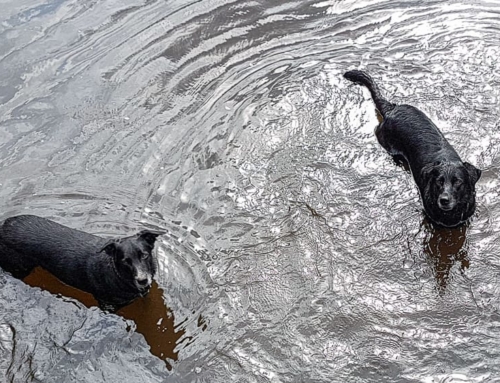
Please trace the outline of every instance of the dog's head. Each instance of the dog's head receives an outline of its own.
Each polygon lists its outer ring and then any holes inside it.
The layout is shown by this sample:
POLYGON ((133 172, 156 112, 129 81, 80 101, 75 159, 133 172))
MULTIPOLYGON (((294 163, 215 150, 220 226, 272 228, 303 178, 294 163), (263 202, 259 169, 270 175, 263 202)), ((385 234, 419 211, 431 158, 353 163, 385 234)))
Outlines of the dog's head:
POLYGON ((466 162, 462 163, 437 163, 428 165, 423 168, 421 174, 422 186, 421 184, 422 197, 425 211, 431 220, 440 225, 447 227, 452 227, 457 226, 466 221, 475 212, 475 185, 481 175, 481 170, 466 162))
POLYGON ((150 288, 157 269, 157 265, 152 252, 155 244, 156 238, 165 233, 154 231, 144 230, 133 236, 111 240, 106 243, 99 252, 104 252, 111 256, 113 259, 115 269, 122 281, 128 283, 138 295, 145 296, 148 292, 150 288))

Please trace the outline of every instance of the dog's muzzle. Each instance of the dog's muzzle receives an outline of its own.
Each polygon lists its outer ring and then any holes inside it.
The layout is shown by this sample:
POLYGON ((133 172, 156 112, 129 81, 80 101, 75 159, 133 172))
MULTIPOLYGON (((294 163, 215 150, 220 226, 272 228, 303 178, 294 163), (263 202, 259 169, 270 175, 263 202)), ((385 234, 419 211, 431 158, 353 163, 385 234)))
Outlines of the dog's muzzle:
POLYGON ((445 211, 449 211, 453 209, 454 208, 456 204, 453 198, 447 193, 442 193, 439 197, 438 202, 438 206, 441 210, 445 211))
POLYGON ((138 289, 141 295, 144 296, 148 293, 151 287, 152 283, 152 277, 149 275, 145 273, 138 273, 138 274, 135 279, 135 282, 138 289))

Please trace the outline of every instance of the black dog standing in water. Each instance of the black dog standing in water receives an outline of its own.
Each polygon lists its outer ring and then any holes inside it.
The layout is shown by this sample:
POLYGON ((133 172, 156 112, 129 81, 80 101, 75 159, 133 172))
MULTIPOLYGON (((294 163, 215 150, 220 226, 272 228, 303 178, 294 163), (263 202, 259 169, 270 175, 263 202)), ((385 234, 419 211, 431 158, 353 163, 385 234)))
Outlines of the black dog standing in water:
POLYGON ((408 105, 396 105, 383 99, 377 86, 369 75, 361 71, 353 70, 345 73, 344 77, 350 81, 364 85, 368 88, 378 110, 384 119, 377 128, 376 135, 380 144, 393 156, 403 156, 409 165, 412 174, 419 189, 425 211, 431 220, 439 225, 447 227, 455 227, 466 221, 475 212, 475 185, 481 175, 481 170, 466 162, 462 162, 459 156, 443 135, 428 117, 415 107, 408 105))
POLYGON ((90 293, 96 298, 102 308, 114 310, 129 303, 133 300, 147 294, 151 286, 157 267, 152 251, 157 237, 163 233, 145 230, 133 236, 109 240, 64 226, 44 218, 28 215, 7 218, 0 226, 0 267, 21 279, 27 276, 34 268, 39 266, 53 274, 64 283, 90 293))

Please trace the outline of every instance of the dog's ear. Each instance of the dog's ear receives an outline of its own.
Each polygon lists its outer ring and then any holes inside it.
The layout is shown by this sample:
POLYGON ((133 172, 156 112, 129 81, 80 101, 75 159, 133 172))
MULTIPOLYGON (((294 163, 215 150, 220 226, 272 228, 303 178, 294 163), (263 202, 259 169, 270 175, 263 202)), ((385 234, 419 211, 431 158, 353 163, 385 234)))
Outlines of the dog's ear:
POLYGON ((482 172, 481 170, 477 168, 473 165, 467 162, 464 162, 465 169, 467 170, 468 174, 473 185, 478 181, 481 176, 482 172))
POLYGON ((137 234, 137 236, 148 244, 149 246, 154 247, 155 242, 157 237, 161 235, 165 234, 165 232, 159 231, 147 230, 143 230, 137 234))
POLYGON ((116 256, 117 244, 114 240, 110 240, 97 252, 99 253, 104 252, 109 255, 112 256, 116 256))

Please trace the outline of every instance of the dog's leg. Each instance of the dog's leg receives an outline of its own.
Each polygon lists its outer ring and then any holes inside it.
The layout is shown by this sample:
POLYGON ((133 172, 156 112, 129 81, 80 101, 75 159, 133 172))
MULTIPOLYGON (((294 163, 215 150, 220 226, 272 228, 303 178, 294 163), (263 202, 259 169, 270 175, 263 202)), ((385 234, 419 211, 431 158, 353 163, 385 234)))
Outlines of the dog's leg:
POLYGON ((408 163, 406 159, 403 155, 399 154, 393 154, 392 157, 396 165, 397 166, 401 167, 405 170, 409 172, 410 172, 410 168, 408 163))
POLYGON ((375 134, 380 145, 387 151, 392 154, 392 148, 390 144, 389 146, 388 140, 386 137, 386 133, 388 129, 387 125, 386 120, 384 120, 376 127, 375 132, 375 134))
POLYGON ((94 296, 98 302, 98 304, 99 308, 105 312, 110 313, 114 313, 124 306, 125 305, 116 305, 108 303, 105 302, 101 300, 94 296))

